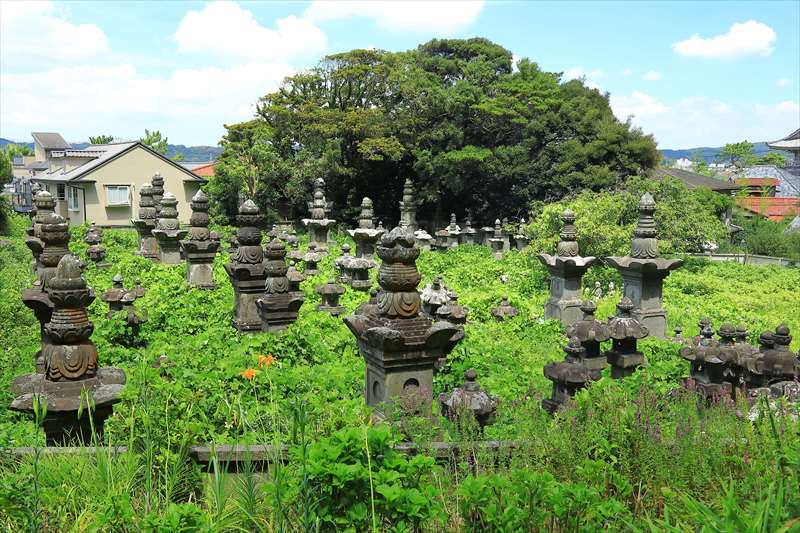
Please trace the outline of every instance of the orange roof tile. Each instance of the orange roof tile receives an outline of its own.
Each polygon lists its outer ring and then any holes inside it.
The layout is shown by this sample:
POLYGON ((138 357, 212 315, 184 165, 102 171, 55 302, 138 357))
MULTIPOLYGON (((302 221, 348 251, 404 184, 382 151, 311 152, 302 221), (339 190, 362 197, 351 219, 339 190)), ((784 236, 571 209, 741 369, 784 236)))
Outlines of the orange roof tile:
POLYGON ((791 217, 796 215, 800 215, 800 198, 792 197, 746 197, 744 198, 736 198, 737 205, 754 213, 764 216, 773 221, 780 221, 787 217, 791 217))
POLYGON ((206 165, 194 168, 192 171, 195 174, 202 177, 214 177, 214 169, 217 162, 213 162, 206 165))

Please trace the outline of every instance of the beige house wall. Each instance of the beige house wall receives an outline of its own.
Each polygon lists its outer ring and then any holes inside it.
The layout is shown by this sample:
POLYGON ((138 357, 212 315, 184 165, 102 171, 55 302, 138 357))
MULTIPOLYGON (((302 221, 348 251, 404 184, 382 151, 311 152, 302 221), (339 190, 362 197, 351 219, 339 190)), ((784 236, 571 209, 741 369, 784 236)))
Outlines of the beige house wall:
POLYGON ((139 192, 143 184, 149 183, 156 172, 160 173, 164 179, 164 192, 172 192, 178 200, 178 217, 182 224, 188 224, 191 213, 190 200, 203 183, 194 179, 183 170, 159 158, 140 146, 138 146, 108 163, 84 175, 81 179, 95 183, 70 182, 70 186, 80 186, 83 190, 83 197, 85 220, 103 226, 131 226, 131 220, 138 213, 139 192), (130 203, 126 206, 107 206, 105 189, 107 185, 128 185, 130 189, 130 203))

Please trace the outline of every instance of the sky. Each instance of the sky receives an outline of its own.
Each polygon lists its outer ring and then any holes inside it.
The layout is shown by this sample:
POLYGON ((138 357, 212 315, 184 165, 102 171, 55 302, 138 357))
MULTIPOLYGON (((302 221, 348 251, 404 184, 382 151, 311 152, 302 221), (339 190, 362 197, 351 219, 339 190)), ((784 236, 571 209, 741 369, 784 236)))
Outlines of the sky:
POLYGON ((563 72, 564 79, 583 78, 588 85, 608 94, 614 114, 653 134, 661 149, 719 146, 730 142, 776 140, 800 127, 800 1, 711 2, 557 2, 467 1, 387 2, 315 1, 305 2, 161 1, 69 2, 0 0, 0 138, 30 141, 31 131, 58 131, 70 142, 86 141, 90 135, 108 134, 127 139, 140 138, 145 128, 161 130, 173 144, 216 145, 224 133, 224 125, 251 119, 257 98, 276 89, 284 77, 315 65, 323 55, 359 48, 378 48, 391 51, 407 50, 436 37, 467 38, 481 35, 505 47, 517 58, 529 58, 547 71, 563 72))

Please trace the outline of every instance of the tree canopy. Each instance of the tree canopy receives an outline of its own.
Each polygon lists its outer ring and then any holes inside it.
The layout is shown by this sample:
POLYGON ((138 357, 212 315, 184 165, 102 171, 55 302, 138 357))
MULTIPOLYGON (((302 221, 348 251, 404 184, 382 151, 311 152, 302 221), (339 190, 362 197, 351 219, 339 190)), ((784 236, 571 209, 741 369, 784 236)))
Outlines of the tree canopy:
POLYGON ((140 140, 141 143, 155 151, 163 155, 167 153, 168 149, 168 141, 167 137, 163 137, 160 131, 156 130, 152 131, 145 129, 145 134, 140 140))
POLYGON ((253 197, 262 207, 274 210, 281 204, 294 215, 305 212, 305 200, 315 177, 326 179, 328 199, 334 201, 334 218, 354 219, 363 195, 374 199, 376 216, 395 221, 404 179, 412 178, 422 202, 419 218, 443 220, 454 210, 460 218, 470 211, 476 223, 527 214, 533 200, 554 200, 583 189, 598 190, 620 184, 625 179, 654 167, 659 157, 652 137, 613 117, 607 95, 586 87, 581 80, 563 81, 561 73, 542 71, 537 64, 524 58, 513 67, 511 52, 487 39, 436 39, 409 51, 354 50, 325 57, 316 67, 285 79, 278 90, 259 99, 256 119, 228 127, 212 188, 227 195, 216 207, 218 214, 233 215, 240 192, 253 197))
POLYGON ((113 135, 104 135, 103 134, 96 136, 89 136, 89 142, 94 145, 108 144, 108 143, 112 142, 114 138, 113 135))

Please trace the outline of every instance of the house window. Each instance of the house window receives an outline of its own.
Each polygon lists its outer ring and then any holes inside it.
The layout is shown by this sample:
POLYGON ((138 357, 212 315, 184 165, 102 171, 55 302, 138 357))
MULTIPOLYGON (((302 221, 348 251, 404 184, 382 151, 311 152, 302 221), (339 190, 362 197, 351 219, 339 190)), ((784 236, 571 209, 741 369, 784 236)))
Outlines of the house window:
POLYGON ((129 192, 129 186, 125 185, 107 185, 106 190, 107 206, 126 206, 130 205, 129 192))
POLYGON ((66 188, 65 184, 57 184, 57 200, 62 201, 66 199, 66 188))
POLYGON ((69 191, 68 198, 68 211, 79 211, 79 198, 78 189, 74 187, 70 187, 68 193, 69 191))

